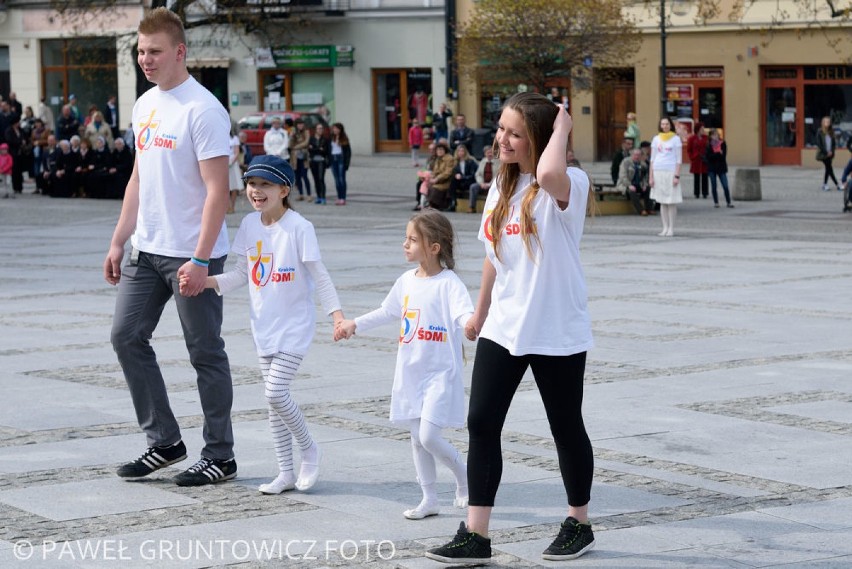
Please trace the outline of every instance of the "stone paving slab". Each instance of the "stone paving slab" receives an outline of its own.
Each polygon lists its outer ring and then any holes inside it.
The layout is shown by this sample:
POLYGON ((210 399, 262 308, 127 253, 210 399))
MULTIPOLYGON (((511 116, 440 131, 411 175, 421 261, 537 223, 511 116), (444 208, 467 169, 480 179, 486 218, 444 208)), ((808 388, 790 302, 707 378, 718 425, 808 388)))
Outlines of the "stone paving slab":
MULTIPOLYGON (((676 238, 658 238, 659 218, 604 216, 588 219, 582 250, 596 344, 588 358, 584 412, 597 459, 590 511, 598 540, 594 551, 569 565, 580 567, 679 568, 852 567, 852 499, 849 341, 852 216, 840 212, 839 196, 819 191, 813 169, 761 167, 764 200, 715 210, 708 200, 687 199, 679 208, 676 238)), ((244 291, 226 297, 223 329, 235 386, 234 422, 239 476, 234 482, 203 488, 178 488, 170 478, 197 458, 203 421, 174 306, 168 306, 153 339, 191 457, 140 482, 123 482, 113 475, 116 465, 141 453, 145 446, 108 338, 116 292, 102 281, 101 264, 120 206, 118 202, 50 199, 28 194, 0 205, 0 414, 0 567, 305 567, 436 568, 421 552, 451 537, 465 513, 451 507, 454 488, 449 472, 438 467, 442 515, 415 523, 400 515, 418 496, 407 432, 386 421, 396 348, 394 325, 335 344, 329 319, 317 308, 317 335, 294 383, 294 394, 324 452, 321 479, 313 490, 266 497, 256 491, 276 470, 244 291), (384 541, 394 554, 366 559, 365 540, 384 541), (325 550, 325 541, 355 541, 358 555, 336 549, 325 550), (249 552, 246 547, 274 548, 289 544, 291 556, 249 552), (218 540, 223 549, 208 557, 202 547, 218 540), (322 556, 309 559, 310 542, 323 544, 322 556), (119 546, 129 552, 127 560, 114 558, 119 546), (180 558, 180 547, 202 548, 180 558)), ((315 224, 323 255, 349 317, 376 308, 406 266, 401 251, 414 174, 405 156, 355 156, 350 172, 350 195, 345 208, 296 202, 296 208, 315 224)), ((565 567, 539 558, 565 514, 565 500, 548 426, 532 378, 524 378, 504 429, 504 476, 492 522, 495 567, 565 567)), ((483 250, 476 238, 480 216, 449 213, 459 236, 456 273, 477 297, 483 250)), ((227 222, 232 235, 249 206, 241 202, 227 222)), ((465 453, 468 448, 464 429, 445 433, 465 453)), ((465 382, 469 383, 475 345, 466 345, 465 382)), ((609 164, 590 164, 591 175, 606 177, 609 164)))

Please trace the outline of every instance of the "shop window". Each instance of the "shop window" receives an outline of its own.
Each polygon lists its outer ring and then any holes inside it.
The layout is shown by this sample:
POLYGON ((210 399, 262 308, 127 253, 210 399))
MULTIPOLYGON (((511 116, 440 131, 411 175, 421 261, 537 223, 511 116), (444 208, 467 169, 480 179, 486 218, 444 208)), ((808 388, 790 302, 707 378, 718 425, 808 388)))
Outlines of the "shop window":
POLYGON ((413 119, 417 119, 421 125, 430 125, 432 121, 430 109, 432 109, 431 82, 432 84, 431 70, 425 69, 409 71, 406 76, 409 114, 409 122, 413 119))
POLYGON ((82 38, 78 39, 44 40, 41 43, 42 65, 42 78, 47 101, 58 118, 62 106, 70 94, 75 94, 80 112, 85 114, 92 105, 102 109, 110 95, 117 94, 117 74, 115 38, 82 38))
POLYGON ((795 148, 797 143, 796 138, 796 90, 791 87, 774 87, 765 89, 766 129, 766 147, 771 148, 795 148))
POLYGON ((319 72, 300 72, 292 74, 292 110, 307 113, 317 113, 323 116, 327 123, 331 124, 335 113, 334 88, 333 73, 329 70, 319 72))
POLYGON ((804 90, 805 143, 809 146, 814 146, 822 117, 827 116, 831 118, 840 147, 844 147, 852 136, 852 84, 821 84, 819 85, 805 85, 804 90))

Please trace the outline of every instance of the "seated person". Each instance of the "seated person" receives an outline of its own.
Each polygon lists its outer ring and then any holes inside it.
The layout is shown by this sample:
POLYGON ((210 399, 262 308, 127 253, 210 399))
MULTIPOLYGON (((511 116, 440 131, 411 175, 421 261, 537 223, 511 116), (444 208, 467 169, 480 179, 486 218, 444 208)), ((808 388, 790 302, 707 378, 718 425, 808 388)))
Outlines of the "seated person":
POLYGON ((115 179, 113 183, 114 193, 109 197, 117 199, 122 199, 131 175, 134 163, 134 157, 131 151, 126 145, 123 139, 115 139, 115 147, 112 154, 112 167, 110 171, 114 176, 115 179))
POLYGON ((70 142, 67 140, 60 140, 59 145, 60 151, 55 153, 56 157, 51 172, 50 193, 51 197, 72 197, 76 193, 78 185, 78 178, 76 172, 80 162, 79 154, 72 151, 70 142))
POLYGON ((500 161, 494 158, 494 152, 493 148, 489 146, 484 149, 484 157, 480 162, 474 176, 475 180, 469 187, 469 213, 476 213, 476 204, 479 193, 484 192, 488 192, 492 182, 500 167, 500 161))
POLYGON ((455 151, 455 161, 450 182, 449 201, 448 211, 455 211, 456 207, 456 196, 463 194, 463 189, 469 189, 471 185, 475 182, 475 173, 478 167, 477 161, 470 155, 466 146, 462 144, 457 147, 455 151))
POLYGON ((637 213, 641 215, 646 216, 653 212, 654 208, 650 198, 650 189, 648 185, 648 165, 643 161, 641 149, 636 148, 631 151, 630 156, 624 159, 620 166, 616 189, 623 192, 630 198, 637 213))

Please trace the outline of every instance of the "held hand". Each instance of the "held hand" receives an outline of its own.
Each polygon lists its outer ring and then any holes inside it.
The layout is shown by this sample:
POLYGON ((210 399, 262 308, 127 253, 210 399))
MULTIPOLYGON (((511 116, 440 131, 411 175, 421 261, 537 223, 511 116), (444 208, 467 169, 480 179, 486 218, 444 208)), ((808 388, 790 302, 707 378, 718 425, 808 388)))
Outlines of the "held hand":
POLYGON ((121 276, 121 263, 124 252, 123 247, 111 246, 105 259, 103 267, 105 280, 113 286, 118 284, 121 276))
POLYGON ((335 324, 334 337, 334 341, 338 341, 342 339, 348 339, 355 334, 355 322, 352 320, 343 320, 335 324))
POLYGON ((198 295, 203 292, 208 274, 208 268, 199 266, 188 260, 185 264, 180 267, 177 273, 179 281, 179 290, 181 295, 187 297, 193 297, 198 295))
POLYGON ((476 340, 482 328, 483 322, 476 312, 475 312, 468 321, 465 325, 464 330, 465 336, 468 340, 472 341, 476 340))

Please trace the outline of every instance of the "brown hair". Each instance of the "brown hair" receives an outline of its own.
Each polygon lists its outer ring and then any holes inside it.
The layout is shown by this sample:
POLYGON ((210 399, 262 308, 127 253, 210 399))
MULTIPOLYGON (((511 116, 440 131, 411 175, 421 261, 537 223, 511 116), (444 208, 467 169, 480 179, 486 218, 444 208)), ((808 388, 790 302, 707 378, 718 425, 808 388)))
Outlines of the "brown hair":
POLYGON ((439 260, 443 266, 450 270, 454 269, 455 261, 453 252, 455 237, 453 226, 447 217, 436 209, 426 209, 409 218, 413 228, 427 245, 437 243, 440 247, 439 260))
POLYGON ((167 8, 163 7, 159 7, 147 13, 141 21, 138 27, 138 33, 148 35, 159 33, 164 33, 168 35, 175 45, 182 44, 186 45, 186 38, 184 28, 179 16, 167 8))
MULTIPOLYGON (((349 145, 349 140, 347 135, 343 123, 337 122, 332 124, 332 128, 336 127, 339 129, 339 133, 336 138, 335 142, 342 146, 349 145)), ((332 137, 335 138, 333 134, 332 133, 332 137)))
MULTIPOLYGON (((532 161, 532 173, 534 177, 539 160, 553 132, 553 124, 559 109, 551 100, 541 94, 524 92, 515 94, 505 103, 503 108, 515 110, 521 115, 530 144, 530 157, 532 161)), ((509 202, 514 193, 521 171, 518 163, 501 163, 497 181, 497 187, 499 191, 499 198, 490 220, 493 249, 499 260, 499 246, 502 230, 509 213, 509 202)), ((532 203, 541 188, 534 178, 521 204, 521 235, 528 254, 532 258, 531 237, 539 241, 535 224, 532 217, 532 203)))

